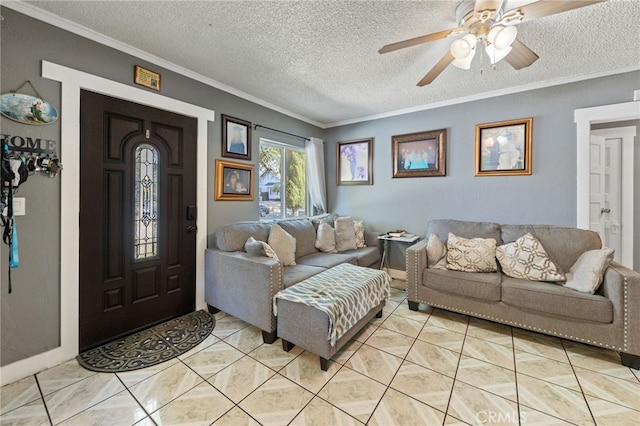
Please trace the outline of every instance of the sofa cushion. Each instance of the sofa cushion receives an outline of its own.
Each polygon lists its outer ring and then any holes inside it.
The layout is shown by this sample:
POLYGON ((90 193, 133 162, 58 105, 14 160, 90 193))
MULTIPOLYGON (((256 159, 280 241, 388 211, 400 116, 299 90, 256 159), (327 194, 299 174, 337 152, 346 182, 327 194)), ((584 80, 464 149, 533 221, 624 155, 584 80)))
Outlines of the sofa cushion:
POLYGON ((262 241, 256 241, 253 237, 249 237, 246 242, 244 248, 247 253, 256 256, 264 256, 278 260, 277 254, 275 252, 268 244, 262 241))
POLYGON ((316 253, 317 251, 315 247, 316 237, 316 230, 313 225, 308 219, 304 218, 305 219, 288 219, 275 222, 288 233, 295 238, 296 242, 295 257, 296 258, 302 257, 312 253, 316 253))
POLYGON ((335 235, 334 229, 328 224, 322 221, 317 228, 317 234, 316 238, 315 247, 319 250, 326 253, 335 253, 337 252, 336 248, 335 235))
POLYGON ((322 267, 327 269, 342 263, 349 263, 357 265, 357 261, 355 256, 351 254, 341 253, 317 253, 305 256, 296 260, 298 264, 322 267))
POLYGON ((502 245, 496 248, 496 254, 497 258, 500 263, 503 273, 511 277, 525 279, 535 281, 565 281, 565 275, 552 260, 538 239, 534 237, 531 233, 527 233, 514 242, 502 245))
POLYGON ((308 218, 312 223, 315 229, 317 230, 319 226, 319 224, 323 222, 333 226, 336 217, 339 217, 334 213, 325 213, 323 214, 316 215, 308 218))
POLYGON ((295 265, 296 239, 276 223, 274 223, 271 228, 268 240, 268 243, 276 253, 279 260, 282 261, 284 266, 295 265))
POLYGON ((613 259, 614 254, 614 250, 610 248, 605 248, 598 250, 591 250, 582 254, 571 268, 567 276, 567 280, 564 286, 577 291, 585 293, 594 294, 603 281, 604 271, 606 270, 613 259))
POLYGON ((546 251, 562 271, 569 271, 571 267, 582 253, 586 251, 601 248, 601 241, 597 233, 587 230, 581 229, 542 225, 502 225, 502 241, 505 243, 513 242, 525 234, 530 233, 536 237, 544 247, 546 251))
POLYGON ((447 244, 447 269, 452 270, 470 272, 493 272, 497 270, 496 255, 496 240, 492 238, 475 238, 467 239, 449 232, 447 244))
POLYGON ((351 255, 355 257, 357 261, 357 266, 370 267, 378 267, 379 262, 381 261, 381 256, 380 251, 378 247, 365 247, 342 252, 346 255, 351 255))
POLYGON ((494 302, 499 302, 501 299, 501 274, 497 272, 493 273, 480 273, 453 271, 437 269, 424 269, 423 274, 423 281, 424 285, 435 290, 471 298, 494 302))
POLYGON ((493 238, 498 244, 502 244, 501 237, 500 225, 496 223, 482 222, 477 222, 443 219, 437 219, 429 221, 425 235, 427 239, 431 233, 435 233, 443 243, 447 243, 448 236, 449 232, 461 237, 468 238, 493 238))
POLYGON ((611 323, 613 319, 613 306, 610 300, 603 296, 586 294, 582 293, 551 283, 529 281, 505 276, 502 282, 502 301, 506 304, 527 310, 541 312, 566 317, 577 320, 585 320, 603 323, 611 323))
POLYGON ((427 254, 427 268, 446 269, 447 251, 446 247, 435 233, 431 233, 429 236, 426 248, 427 254))
POLYGON ((353 220, 351 217, 337 217, 335 220, 336 249, 340 252, 348 250, 355 249, 356 245, 355 230, 353 220))
MULTIPOLYGON (((306 265, 295 265, 291 266, 283 267, 283 283, 285 289, 299 282, 317 274, 326 270, 326 268, 316 266, 306 265)), ((247 297, 251 297, 248 294, 247 297)))
POLYGON ((249 237, 253 237, 257 240, 262 241, 267 241, 269 235, 271 224, 267 223, 252 221, 246 222, 237 222, 219 227, 216 231, 216 246, 221 250, 230 252, 235 251, 243 251, 244 245, 249 237))
POLYGON ((363 221, 354 221, 354 228, 356 244, 356 248, 362 248, 367 246, 365 240, 364 228, 364 224, 363 221))

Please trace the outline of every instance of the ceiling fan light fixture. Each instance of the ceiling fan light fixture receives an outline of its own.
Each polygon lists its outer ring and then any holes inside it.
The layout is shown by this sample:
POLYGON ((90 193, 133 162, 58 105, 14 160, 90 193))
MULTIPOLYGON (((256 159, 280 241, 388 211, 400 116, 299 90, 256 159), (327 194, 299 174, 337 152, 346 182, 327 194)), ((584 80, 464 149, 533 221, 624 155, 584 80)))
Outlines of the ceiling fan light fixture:
POLYGON ((473 58, 475 54, 475 50, 473 50, 472 53, 465 58, 460 59, 456 59, 452 61, 452 65, 456 66, 458 68, 466 70, 470 69, 471 63, 473 58))
POLYGON ((492 28, 487 35, 487 41, 493 45, 494 45, 497 50, 505 49, 510 46, 515 40, 517 36, 517 28, 513 26, 503 26, 499 25, 492 28))
POLYGON ((475 53, 475 49, 477 41, 476 37, 470 34, 465 36, 452 42, 450 49, 451 54, 457 59, 465 59, 470 56, 472 57, 475 53))
POLYGON ((462 69, 469 69, 472 60, 475 54, 477 41, 476 36, 469 34, 453 42, 450 47, 450 51, 455 59, 452 63, 455 66, 462 69))
POLYGON ((512 48, 511 46, 507 46, 506 48, 502 49, 497 49, 494 44, 489 44, 485 47, 485 51, 489 58, 492 65, 494 65, 498 62, 503 59, 511 52, 512 48))

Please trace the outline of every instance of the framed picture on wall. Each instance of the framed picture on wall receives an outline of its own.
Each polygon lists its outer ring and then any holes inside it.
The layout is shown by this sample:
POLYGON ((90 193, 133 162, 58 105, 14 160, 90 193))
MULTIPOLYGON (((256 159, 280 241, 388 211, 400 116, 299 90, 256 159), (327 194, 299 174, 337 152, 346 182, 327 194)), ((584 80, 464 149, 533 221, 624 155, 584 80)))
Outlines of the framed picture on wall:
POLYGON ((475 136, 475 176, 531 175, 532 118, 519 119, 476 125, 475 136))
POLYGON ((446 176, 446 137, 447 133, 446 129, 440 129, 438 130, 428 131, 392 136, 392 146, 393 178, 446 176))
POLYGON ((337 185, 373 185, 373 137, 369 138, 357 139, 346 141, 338 142, 336 155, 337 161, 337 185))
POLYGON ((215 189, 214 200, 219 201, 253 201, 254 197, 254 166, 249 164, 220 160, 216 160, 215 165, 215 189))
POLYGON ((222 114, 222 156, 250 161, 251 159, 251 123, 247 121, 238 118, 232 117, 222 114))

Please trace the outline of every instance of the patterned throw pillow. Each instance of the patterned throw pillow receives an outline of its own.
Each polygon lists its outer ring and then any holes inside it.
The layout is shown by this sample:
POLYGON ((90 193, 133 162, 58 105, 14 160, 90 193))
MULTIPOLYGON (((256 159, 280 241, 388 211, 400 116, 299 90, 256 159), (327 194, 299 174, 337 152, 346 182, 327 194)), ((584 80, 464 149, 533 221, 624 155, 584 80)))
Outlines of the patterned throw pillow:
POLYGON ((614 249, 607 248, 596 250, 591 250, 583 253, 572 266, 567 274, 567 281, 563 286, 580 292, 592 294, 598 289, 602 282, 604 273, 612 261, 614 256, 614 249))
POLYGON ((244 248, 246 252, 252 255, 257 256, 264 256, 278 260, 279 260, 274 250, 266 243, 262 241, 257 240, 252 237, 249 237, 245 244, 244 248))
POLYGON ((316 240, 315 247, 319 250, 323 252, 330 253, 337 253, 334 229, 328 224, 324 222, 320 222, 318 227, 316 240))
POLYGON ((426 249, 427 253, 427 267, 434 269, 446 269, 447 253, 447 249, 446 247, 435 233, 431 233, 428 240, 426 249))
POLYGON ((296 239, 276 223, 274 223, 271 227, 268 239, 268 244, 272 247, 276 254, 278 259, 283 262, 283 266, 296 265, 295 259, 296 239))
POLYGON ((491 238, 489 239, 480 238, 466 239, 449 232, 447 244, 447 263, 446 268, 450 270, 469 272, 494 272, 498 269, 495 257, 496 253, 496 240, 491 238))
POLYGON ((356 243, 355 230, 353 220, 350 216, 345 217, 338 217, 334 220, 336 243, 336 248, 338 252, 342 252, 348 250, 356 249, 356 243))
POLYGON ((538 239, 529 232, 513 242, 498 247, 496 251, 496 255, 505 274, 511 277, 535 281, 547 281, 552 282, 565 280, 565 276, 561 269, 554 263, 538 239))
POLYGON ((356 248, 360 248, 367 247, 365 241, 364 229, 364 225, 363 221, 354 221, 354 227, 356 244, 356 248))

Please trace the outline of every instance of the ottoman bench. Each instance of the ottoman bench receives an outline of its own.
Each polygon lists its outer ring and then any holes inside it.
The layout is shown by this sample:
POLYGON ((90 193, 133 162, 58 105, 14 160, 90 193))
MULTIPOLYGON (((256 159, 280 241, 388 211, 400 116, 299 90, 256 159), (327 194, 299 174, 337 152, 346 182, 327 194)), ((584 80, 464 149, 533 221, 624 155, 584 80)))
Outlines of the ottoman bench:
POLYGON ((277 332, 282 341, 284 351, 289 351, 296 345, 320 356, 320 368, 325 372, 328 367, 328 360, 375 316, 381 317, 385 301, 389 297, 391 279, 387 273, 383 271, 347 264, 341 264, 307 279, 274 295, 274 312, 277 317, 277 332))

